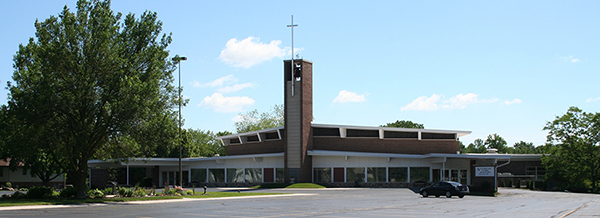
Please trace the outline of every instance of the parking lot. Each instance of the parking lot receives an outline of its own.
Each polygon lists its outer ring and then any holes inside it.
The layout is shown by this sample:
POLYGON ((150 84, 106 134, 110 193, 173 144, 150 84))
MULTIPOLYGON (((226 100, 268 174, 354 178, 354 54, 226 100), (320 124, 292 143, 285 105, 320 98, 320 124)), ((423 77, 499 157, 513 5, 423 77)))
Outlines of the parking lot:
MULTIPOLYGON (((346 189, 291 189, 243 190, 239 191, 293 193, 293 195, 275 196, 266 196, 242 198, 202 199, 154 202, 136 202, 67 206, 56 207, 52 206, 27 208, 0 208, 0 217, 104 217, 108 216, 113 217, 596 217, 600 216, 600 195, 559 192, 542 192, 514 189, 500 189, 500 195, 496 197, 470 196, 459 198, 432 197, 424 198, 408 189, 398 188, 350 188, 346 189)), ((237 189, 209 189, 209 191, 237 191, 237 189)))

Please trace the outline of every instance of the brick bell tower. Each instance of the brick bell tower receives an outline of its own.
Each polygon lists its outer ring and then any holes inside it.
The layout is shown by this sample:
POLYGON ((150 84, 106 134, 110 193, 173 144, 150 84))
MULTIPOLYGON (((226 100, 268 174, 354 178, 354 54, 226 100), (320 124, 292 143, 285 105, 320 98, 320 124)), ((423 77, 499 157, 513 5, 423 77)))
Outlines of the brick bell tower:
POLYGON ((295 182, 312 182, 312 157, 307 155, 307 151, 312 149, 312 139, 311 124, 313 119, 312 84, 312 62, 301 59, 294 59, 293 62, 294 67, 292 69, 292 60, 284 60, 284 111, 285 123, 284 127, 285 145, 284 154, 285 164, 285 178, 286 182, 291 182, 293 177, 295 182))

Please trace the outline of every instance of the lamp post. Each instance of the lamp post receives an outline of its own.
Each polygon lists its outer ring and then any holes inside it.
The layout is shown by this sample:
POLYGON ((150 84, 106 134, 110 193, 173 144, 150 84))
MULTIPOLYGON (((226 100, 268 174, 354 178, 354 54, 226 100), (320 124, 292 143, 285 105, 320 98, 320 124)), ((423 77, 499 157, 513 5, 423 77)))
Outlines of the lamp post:
POLYGON ((182 125, 182 121, 181 114, 182 106, 181 85, 181 61, 183 61, 187 60, 187 57, 183 57, 177 56, 173 58, 173 61, 177 61, 179 66, 178 65, 179 75, 178 74, 179 82, 178 88, 179 94, 178 93, 179 106, 179 142, 178 140, 179 148, 179 178, 177 182, 178 182, 179 186, 182 186, 182 142, 183 144, 181 131, 182 125))

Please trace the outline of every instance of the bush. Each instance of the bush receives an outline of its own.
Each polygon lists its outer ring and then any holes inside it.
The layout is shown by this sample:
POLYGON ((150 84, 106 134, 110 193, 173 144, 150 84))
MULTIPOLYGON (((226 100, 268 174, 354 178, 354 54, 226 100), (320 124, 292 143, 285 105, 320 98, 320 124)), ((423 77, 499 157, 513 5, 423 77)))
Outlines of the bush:
POLYGON ((52 188, 50 187, 40 186, 42 187, 35 187, 35 186, 30 188, 26 195, 27 198, 32 199, 47 199, 55 197, 53 196, 54 192, 52 188))
POLYGON ((135 196, 143 197, 147 195, 147 193, 144 189, 140 188, 138 188, 134 193, 135 196))
POLYGON ((11 182, 7 182, 5 183, 8 188, 12 188, 12 183, 11 182))
POLYGON ((509 182, 508 186, 510 187, 514 187, 513 184, 513 179, 510 179, 509 182))
POLYGON ((93 190, 88 190, 87 194, 88 198, 93 198, 91 199, 98 198, 104 198, 105 195, 103 191, 96 189, 91 189, 93 190))
POLYGON ((61 191, 60 192, 59 197, 65 199, 75 198, 77 194, 77 189, 75 187, 71 186, 66 188, 61 191))
POLYGON ((521 178, 517 179, 517 181, 515 185, 516 188, 520 188, 521 186, 521 179, 519 179, 521 178))
POLYGON ((186 195, 193 195, 194 193, 195 192, 191 190, 187 190, 186 193, 186 195))
POLYGON ((503 180, 501 180, 500 188, 501 187, 506 187, 505 181, 503 180))
POLYGON ((113 188, 106 188, 101 191, 105 194, 103 195, 112 195, 113 191, 113 188))
POLYGON ((145 177, 142 181, 142 186, 145 187, 153 187, 153 178, 147 177, 145 177))
POLYGON ((130 188, 123 187, 120 187, 117 189, 117 193, 122 197, 130 197, 134 196, 134 191, 130 188))
POLYGON ((20 188, 19 191, 29 192, 28 191, 30 190, 26 188, 20 188))
POLYGON ((175 189, 167 189, 169 190, 165 190, 164 194, 167 195, 175 195, 177 193, 175 189))
POLYGON ((18 199, 26 197, 26 194, 23 193, 19 191, 14 192, 11 196, 11 198, 12 198, 18 199))

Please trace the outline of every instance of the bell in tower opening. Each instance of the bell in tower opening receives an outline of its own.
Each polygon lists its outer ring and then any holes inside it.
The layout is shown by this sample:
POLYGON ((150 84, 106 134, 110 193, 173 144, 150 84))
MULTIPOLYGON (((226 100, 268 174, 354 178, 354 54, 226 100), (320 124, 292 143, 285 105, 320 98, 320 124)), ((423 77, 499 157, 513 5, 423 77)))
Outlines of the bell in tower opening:
POLYGON ((301 73, 302 68, 301 70, 301 65, 299 64, 293 64, 295 65, 294 70, 294 77, 295 81, 300 81, 301 79, 302 71, 301 73))

